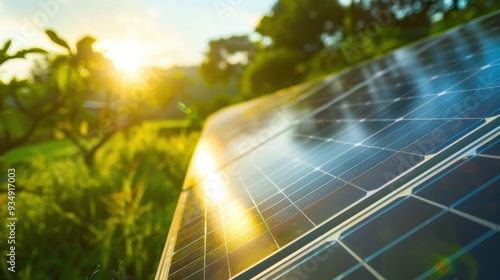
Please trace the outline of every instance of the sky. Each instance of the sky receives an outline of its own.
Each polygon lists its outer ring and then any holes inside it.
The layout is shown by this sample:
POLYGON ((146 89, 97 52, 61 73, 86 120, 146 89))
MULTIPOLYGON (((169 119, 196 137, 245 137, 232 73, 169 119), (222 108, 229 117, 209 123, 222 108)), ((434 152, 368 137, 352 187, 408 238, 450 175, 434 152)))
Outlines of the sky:
MULTIPOLYGON (((81 0, 0 0, 0 42, 2 46, 7 39, 13 39, 10 53, 17 49, 27 48, 37 46, 56 52, 63 52, 63 49, 50 42, 44 32, 47 29, 53 29, 73 47, 79 39, 89 35, 97 38, 95 49, 104 52, 106 56, 115 60, 115 64, 120 64, 120 57, 134 58, 128 62, 144 66, 153 66, 193 65, 201 62, 204 54, 208 49, 209 40, 237 34, 247 34, 252 32, 262 16, 270 11, 276 0, 254 0, 250 1, 236 0, 81 0)), ((0 66, 0 78, 6 79, 13 75, 22 76, 29 67, 29 63, 18 60, 0 66)))

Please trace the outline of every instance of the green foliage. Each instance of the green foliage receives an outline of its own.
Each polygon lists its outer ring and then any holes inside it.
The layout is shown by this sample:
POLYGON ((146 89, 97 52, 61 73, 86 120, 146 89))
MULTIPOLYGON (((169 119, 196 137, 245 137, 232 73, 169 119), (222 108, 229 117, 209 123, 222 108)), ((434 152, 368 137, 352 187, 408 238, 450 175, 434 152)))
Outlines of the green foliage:
POLYGON ((300 64, 301 60, 301 54, 285 49, 279 49, 277 50, 272 50, 259 53, 252 64, 248 66, 244 74, 242 82, 243 92, 247 94, 247 96, 256 96, 272 92, 295 84, 301 81, 304 76, 303 70, 300 64))
POLYGON ((222 92, 212 97, 209 101, 202 103, 195 104, 192 109, 195 113, 197 118, 201 119, 200 127, 202 127, 204 120, 211 114, 223 108, 239 102, 243 101, 241 96, 231 96, 226 93, 222 92))
MULTIPOLYGON (((90 116, 82 106, 85 99, 85 94, 90 90, 102 90, 112 84, 94 75, 105 68, 109 69, 110 61, 106 60, 101 54, 93 51, 92 46, 93 41, 86 37, 77 43, 77 53, 73 54, 68 44, 53 31, 47 30, 47 34, 51 40, 67 49, 68 54, 55 56, 44 64, 48 69, 38 72, 43 74, 43 78, 35 77, 32 81, 28 80, 21 81, 13 80, 7 84, 0 84, 0 105, 5 118, 0 126, 2 142, 0 149, 1 154, 26 143, 41 131, 50 134, 61 128, 68 132, 72 126, 79 126, 84 119, 90 116)), ((23 55, 32 52, 42 52, 35 48, 16 53, 23 55)), ((7 42, 4 47, 9 48, 11 43, 7 42)))
POLYGON ((52 30, 46 30, 46 33, 50 40, 56 44, 66 49, 67 49, 68 53, 71 54, 71 49, 65 39, 60 38, 58 34, 57 34, 52 30))
POLYGON ((299 52, 308 57, 310 57, 324 48, 324 43, 323 39, 325 35, 332 35, 337 32, 343 21, 344 11, 337 1, 327 0, 279 0, 273 8, 270 14, 263 17, 255 31, 272 39, 272 48, 283 48, 299 52))
POLYGON ((7 53, 11 45, 12 40, 7 40, 4 44, 3 48, 1 49, 0 50, 0 65, 1 65, 8 60, 13 59, 23 59, 25 58, 27 54, 34 53, 46 53, 46 51, 40 48, 35 48, 25 49, 17 51, 14 55, 10 55, 7 53))
POLYGON ((46 157, 47 159, 63 157, 70 155, 68 152, 71 148, 72 143, 68 140, 60 140, 56 141, 48 141, 35 144, 28 145, 24 145, 18 148, 12 150, 6 153, 1 159, 7 164, 13 164, 17 162, 24 161, 28 161, 32 158, 41 157, 39 156, 46 157))
POLYGON ((200 65, 200 73, 203 79, 210 84, 214 84, 218 82, 226 84, 230 81, 231 78, 239 78, 243 67, 245 65, 252 61, 258 48, 255 43, 250 41, 249 37, 245 35, 246 36, 234 36, 227 38, 223 38, 209 42, 210 49, 206 55, 204 62, 200 65))
POLYGON ((306 74, 308 74, 306 80, 328 74, 341 69, 344 68, 347 63, 345 58, 341 51, 334 49, 324 49, 317 54, 307 62, 307 68, 306 74))
MULTIPOLYGON (((66 156, 58 157, 42 155, 7 165, 3 162, 2 169, 16 167, 16 206, 19 222, 16 226, 16 269, 16 278, 21 279, 91 279, 124 279, 128 276, 133 276, 137 279, 153 279, 162 251, 187 166, 198 137, 198 133, 183 133, 165 138, 157 137, 154 128, 136 127, 125 133, 118 133, 96 155, 96 168, 92 170, 87 169, 80 157, 66 156)), ((6 263, 2 262, 2 279, 11 279, 12 275, 6 271, 6 263)), ((6 204, 6 193, 0 193, 0 203, 6 204)), ((5 183, 6 176, 0 179, 5 183)))

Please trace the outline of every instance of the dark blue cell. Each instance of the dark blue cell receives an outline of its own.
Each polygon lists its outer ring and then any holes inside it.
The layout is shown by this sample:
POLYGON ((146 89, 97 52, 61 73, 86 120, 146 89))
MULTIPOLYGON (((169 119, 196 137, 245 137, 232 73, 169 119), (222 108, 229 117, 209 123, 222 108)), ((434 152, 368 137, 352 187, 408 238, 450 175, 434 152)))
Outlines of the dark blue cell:
POLYGON ((438 95, 433 99, 412 111, 404 117, 410 119, 419 118, 434 118, 439 115, 443 113, 443 108, 448 108, 456 104, 458 98, 464 98, 456 93, 451 94, 446 94, 438 96, 438 95))
POLYGON ((275 278, 284 280, 289 279, 332 279, 341 275, 348 270, 359 265, 352 255, 350 255, 340 244, 333 242, 328 242, 313 250, 302 258, 287 265, 284 268, 272 273, 271 278, 275 278))
POLYGON ((423 81, 422 86, 418 90, 423 94, 438 94, 441 92, 449 90, 453 88, 457 90, 463 89, 457 85, 459 84, 471 74, 469 73, 452 73, 454 74, 439 75, 437 76, 427 77, 427 81, 423 81))
POLYGON ((364 155, 360 155, 360 157, 356 157, 357 163, 351 167, 345 172, 339 175, 340 178, 349 182, 363 174, 369 171, 378 165, 387 160, 391 157, 397 153, 393 151, 373 149, 370 150, 378 150, 376 153, 370 154, 366 153, 366 157, 361 157, 364 155))
POLYGON ((295 201, 299 200, 310 193, 321 188, 326 185, 338 185, 339 187, 344 184, 341 180, 335 179, 331 176, 318 171, 316 171, 307 176, 303 180, 298 181, 282 191, 287 195, 290 200, 295 201))
POLYGON ((413 144, 416 145, 416 148, 411 150, 412 153, 424 155, 433 149, 436 146, 441 143, 436 141, 445 141, 444 136, 440 135, 444 139, 438 139, 434 134, 439 131, 440 127, 446 124, 446 121, 440 120, 432 120, 426 122, 416 121, 403 128, 401 132, 398 136, 394 141, 394 142, 388 145, 387 148, 396 150, 409 150, 409 148, 407 149, 406 148, 413 144), (428 141, 424 140, 428 138, 432 141, 435 142, 430 149, 427 145, 418 145, 428 141), (433 135, 429 134, 433 133, 433 135))
POLYGON ((495 178, 491 180, 486 183, 476 192, 471 193, 471 194, 463 199, 463 201, 459 201, 455 207, 456 209, 480 218, 496 224, 500 225, 500 173, 495 178))
POLYGON ((360 167, 361 164, 366 163, 359 171, 363 172, 369 169, 374 166, 378 163, 386 159, 395 152, 380 150, 380 149, 361 147, 354 147, 350 152, 342 155, 321 167, 321 169, 328 172, 328 173, 338 177, 350 170, 356 168, 360 167))
POLYGON ((351 183, 367 191, 375 190, 381 187, 385 184, 397 178, 402 174, 424 160, 424 156, 404 153, 396 153, 352 180, 351 183))
POLYGON ((391 103, 385 106, 373 114, 365 117, 367 119, 390 120, 395 120, 403 117, 410 112, 418 108, 429 101, 435 97, 421 97, 423 98, 407 99, 396 99, 391 103))
POLYGON ((348 161, 354 157, 358 156, 362 153, 366 153, 366 152, 374 154, 376 150, 371 151, 366 147, 355 146, 338 154, 333 155, 328 162, 321 166, 321 169, 335 176, 337 176, 343 172, 341 166, 345 166, 350 165, 348 161))
POLYGON ((283 199, 274 204, 261 212, 262 217, 266 220, 266 222, 270 227, 281 222, 284 219, 288 218, 297 213, 298 211, 292 204, 289 199, 283 198, 283 199))
POLYGON ((357 201, 366 196, 367 193, 349 184, 348 184, 324 196, 319 196, 319 192, 314 192, 295 203, 307 216, 312 221, 316 224, 319 224, 336 215, 347 207, 352 205, 357 201))
POLYGON ((275 176, 273 183, 281 189, 285 188, 296 181, 301 179, 314 170, 315 169, 311 167, 300 163, 297 166, 292 169, 288 170, 284 172, 280 175, 279 176, 275 176))
POLYGON ((314 227, 314 226, 305 215, 301 213, 298 213, 294 215, 271 228, 270 230, 274 237, 276 241, 280 246, 284 246, 305 233, 314 227))
POLYGON ((441 126, 433 130, 419 139, 414 141, 412 144, 403 149, 404 151, 412 153, 428 155, 436 153, 445 148, 458 139, 479 126, 484 123, 484 120, 469 120, 455 119, 447 122, 441 126))
POLYGON ((458 253, 456 257, 455 256, 441 259, 441 261, 436 263, 435 267, 423 275, 421 275, 433 279, 444 279, 448 280, 459 279, 500 279, 500 270, 498 267, 499 260, 498 256, 498 252, 500 252, 500 234, 498 232, 484 240, 479 239, 477 243, 474 243, 458 253))
POLYGON ((488 143, 483 146, 482 146, 477 149, 477 153, 480 154, 489 155, 500 156, 500 135, 495 138, 495 139, 488 143))
MULTIPOLYGON (((303 176, 308 173, 310 173, 313 169, 303 164, 298 162, 294 162, 288 159, 279 164, 273 168, 265 169, 267 175, 271 181, 276 182, 280 182, 287 178, 298 176, 302 175, 303 176)), ((254 180, 257 175, 245 181, 250 182, 246 185, 250 187, 255 183, 251 180, 254 180)), ((265 177, 260 180, 266 179, 265 177)))
MULTIPOLYGON (((363 145, 367 145, 379 147, 387 147, 394 144, 396 142, 402 137, 411 133, 424 125, 429 122, 426 120, 403 120, 401 121, 393 122, 393 124, 389 126, 385 129, 369 138, 367 140, 363 141, 363 145)), ((440 122, 445 123, 445 121, 437 121, 440 122)))
POLYGON ((268 209, 274 205, 280 202, 281 200, 286 199, 285 195, 281 193, 277 193, 272 196, 269 197, 259 204, 257 206, 260 212, 264 211, 264 210, 268 209))
POLYGON ((466 98, 457 99, 453 106, 443 107, 443 111, 436 117, 441 118, 487 118, 499 114, 500 106, 498 105, 500 101, 500 88, 485 88, 471 91, 466 98))
POLYGON ((395 201, 364 220, 360 221, 356 226, 345 231, 341 236, 341 240, 358 255, 362 258, 366 258, 408 233, 418 226, 440 213, 443 210, 414 198, 407 197, 395 201))
POLYGON ((500 165, 500 160, 480 157, 475 157, 461 164, 455 165, 434 176, 425 184, 416 188, 413 192, 419 196, 436 202, 446 206, 450 206, 461 199, 469 195, 480 188, 488 182, 499 175, 500 165))
POLYGON ((477 73, 472 74, 471 76, 465 79, 461 83, 454 87, 449 90, 457 90, 457 89, 461 90, 482 89, 489 86, 490 84, 500 76, 500 65, 494 65, 481 70, 477 73))
POLYGON ((312 151, 305 151, 300 155, 299 159, 313 166, 319 166, 331 160, 331 159, 348 150, 354 146, 353 144, 346 144, 335 142, 324 142, 324 144, 312 151))
MULTIPOLYGON (((492 232, 492 230, 479 224, 454 214, 448 212, 441 215, 436 215, 416 227, 410 232, 391 242, 388 246, 380 248, 376 253, 367 258, 368 264, 376 270, 383 277, 387 279, 412 279, 441 264, 456 254, 460 254, 464 247, 471 246, 492 232)), ((400 212, 400 215, 407 217, 418 215, 416 209, 411 209, 410 211, 400 212)), ((497 255, 491 255, 492 259, 497 255)))

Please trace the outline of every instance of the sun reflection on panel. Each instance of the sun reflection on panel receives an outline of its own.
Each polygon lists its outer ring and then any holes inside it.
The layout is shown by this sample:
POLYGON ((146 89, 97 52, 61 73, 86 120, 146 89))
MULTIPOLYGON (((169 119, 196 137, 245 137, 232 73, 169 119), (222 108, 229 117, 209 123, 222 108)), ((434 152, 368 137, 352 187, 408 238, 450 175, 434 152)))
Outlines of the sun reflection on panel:
MULTIPOLYGON (((214 219, 220 221, 220 227, 215 227, 224 237, 227 247, 228 253, 252 240, 266 231, 266 228, 257 210, 255 210, 253 201, 249 199, 242 200, 240 196, 236 196, 231 190, 240 189, 244 189, 238 177, 232 173, 224 170, 218 170, 217 159, 213 151, 215 150, 213 146, 206 143, 201 143, 196 150, 193 160, 193 165, 190 171, 190 178, 198 182, 197 187, 200 198, 205 204, 208 209, 217 209, 220 215, 214 219)), ((206 231, 210 233, 213 228, 209 226, 206 231)))
POLYGON ((205 196, 211 200, 218 202, 222 202, 226 195, 226 193, 223 184, 221 180, 217 174, 211 173, 210 175, 209 173, 209 178, 207 181, 203 183, 203 189, 205 196))
POLYGON ((194 177, 195 180, 199 180, 204 178, 204 180, 201 184, 202 190, 205 197, 212 201, 219 202, 223 200, 226 195, 226 191, 224 185, 224 183, 222 179, 215 171, 217 167, 212 155, 208 152, 211 150, 203 145, 200 145, 196 152, 193 160, 194 166, 193 165, 194 177))
POLYGON ((221 209, 223 216, 226 240, 227 240, 228 251, 231 251, 247 243, 251 240, 263 233, 266 229, 259 216, 255 211, 247 211, 245 206, 242 205, 242 201, 234 200, 230 202, 227 202, 223 205, 221 205, 221 209))

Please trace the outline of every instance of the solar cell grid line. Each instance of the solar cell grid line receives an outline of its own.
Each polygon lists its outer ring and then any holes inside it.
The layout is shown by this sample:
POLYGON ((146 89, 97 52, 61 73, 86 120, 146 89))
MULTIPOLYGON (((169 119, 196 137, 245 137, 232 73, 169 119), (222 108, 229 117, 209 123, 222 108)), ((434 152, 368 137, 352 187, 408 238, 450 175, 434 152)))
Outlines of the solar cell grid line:
MULTIPOLYGON (((366 173, 370 170, 369 169, 361 168, 358 169, 359 173, 355 176, 349 180, 344 180, 350 178, 346 178, 343 176, 339 177, 339 176, 335 174, 332 174, 322 166, 329 164, 327 163, 329 162, 323 163, 323 165, 318 166, 310 165, 309 163, 303 162, 304 164, 309 165, 319 171, 324 173, 325 174, 344 182, 344 183, 348 183, 355 187, 361 189, 359 190, 365 191, 369 193, 371 190, 371 188, 361 187, 359 186, 365 186, 365 184, 359 184, 355 181, 363 182, 358 180, 359 179, 363 177, 365 173, 366 173)), ((391 157, 389 157, 377 162, 377 163, 373 165, 372 169, 376 168, 377 165, 382 165, 387 162, 391 161, 391 157)), ((299 162, 302 160, 298 160, 299 162)), ((332 215, 334 214, 333 212, 332 215)))
MULTIPOLYGON (((446 34, 438 39, 397 51, 395 55, 414 50, 413 57, 426 57, 434 71, 431 77, 424 75, 424 68, 420 67, 420 75, 432 80, 421 79, 402 97, 396 97, 392 87, 382 87, 387 76, 397 79, 401 64, 410 67, 422 63, 395 63, 390 57, 369 62, 329 79, 330 85, 320 82, 314 90, 296 93, 270 103, 263 110, 279 106, 266 116, 257 116, 247 128, 235 124, 222 141, 239 141, 255 132, 255 126, 259 123, 269 125, 270 120, 275 118, 280 106, 291 112, 291 120, 285 120, 284 127, 263 138, 236 154, 227 154, 214 164, 214 175, 204 174, 183 189, 190 195, 184 197, 185 205, 176 244, 171 250, 173 256, 169 275, 173 277, 207 277, 207 271, 232 278, 244 277, 258 265, 278 261, 275 257, 301 243, 295 239, 311 240, 326 229, 326 225, 337 223, 364 205, 369 205, 389 191, 381 187, 387 184, 397 186, 397 179, 408 171, 416 172, 431 161, 425 155, 446 159, 446 151, 455 149, 465 144, 482 131, 486 131, 498 123, 498 90, 496 74, 498 58, 491 57, 495 52, 481 50, 483 46, 498 48, 498 40, 473 44, 460 49, 476 51, 472 57, 482 57, 478 63, 461 63, 452 57, 445 64, 432 63, 433 52, 445 50, 438 43, 446 40, 446 34), (224 182, 228 197, 236 199, 242 208, 232 208, 236 203, 223 204, 217 209, 206 206, 207 199, 204 186, 217 178, 229 163, 239 165, 245 172, 228 175, 224 182), (453 105, 452 98, 477 98, 476 102, 458 104, 442 113, 437 109, 445 104, 453 105), (249 213, 249 221, 257 220, 258 224, 247 228, 240 224, 235 212, 249 213), (212 226, 211 231, 204 225, 213 223, 216 211, 225 225, 212 226), (260 257, 249 260, 241 258, 251 247, 260 257), (232 237, 216 244, 219 229, 232 237), (325 114, 337 108, 343 109, 335 120, 325 114), (402 159, 413 157, 413 162, 401 169, 402 159), (442 141, 436 141, 436 131, 448 136, 442 141), (459 69, 454 75, 444 74, 452 66, 459 69), (382 178, 376 175, 387 171, 394 176, 382 178), (448 82, 439 84, 442 88, 430 86, 443 79, 448 82), (198 243, 204 243, 201 256, 197 247, 198 243), (190 198, 204 206, 186 203, 190 198), (347 87, 341 85, 347 77, 351 84, 347 87), (299 229, 303 231, 292 235, 285 233, 299 229), (465 84, 459 79, 468 79, 475 82, 465 84), (356 189, 371 195, 356 194, 356 189), (336 191, 345 203, 339 203, 336 191), (482 82, 478 79, 479 75, 485 76, 482 82), (225 253, 216 249, 226 247, 225 253), (307 107, 311 104, 321 104, 316 107, 307 107), (337 205, 325 209, 324 205, 337 205), (428 146, 428 139, 435 142, 428 146), (434 91, 424 90, 431 87, 434 91), (196 229, 201 225, 203 230, 196 229)), ((486 186, 464 202, 484 201, 490 188, 486 186)), ((467 220, 470 213, 460 214, 462 210, 471 211, 466 203, 449 212, 467 220)), ((264 99, 245 107, 256 114, 264 99)), ((464 248, 481 239, 491 240, 487 233, 465 244, 464 248)), ((355 275, 363 270, 351 268, 346 275, 355 275)), ((245 118, 238 117, 236 122, 245 123, 245 118)), ((476 155, 477 159, 492 155, 476 155)), ((391 255, 383 250, 382 255, 391 255)), ((213 126, 211 134, 217 131, 213 126)))
MULTIPOLYGON (((275 189, 276 187, 276 191, 283 194, 283 190, 281 190, 275 182, 271 180, 263 170, 257 165, 255 165, 255 168, 270 182, 275 189)), ((290 202, 293 207, 294 207, 307 218, 307 217, 295 203, 286 195, 284 195, 286 199, 290 202)), ((313 226, 315 225, 310 219, 309 220, 313 226)))
POLYGON ((286 279, 293 277, 333 278, 339 276, 355 279, 350 274, 363 265, 367 267, 373 278, 388 278, 415 277, 425 279, 430 276, 449 277, 467 277, 493 279, 500 275, 497 267, 500 236, 500 158, 494 155, 500 150, 500 133, 467 155, 458 158, 450 165, 436 174, 428 177, 421 183, 411 186, 411 193, 404 192, 377 211, 347 228, 339 229, 340 234, 332 240, 319 242, 318 248, 288 264, 283 265, 264 277, 264 279, 286 279), (334 262, 322 262, 332 256, 341 254, 330 252, 321 258, 313 259, 318 250, 324 251, 325 244, 341 244, 358 262, 336 271, 334 262), (447 202, 443 205, 422 198, 422 190, 436 189, 447 187, 441 191, 463 194, 447 198, 452 200, 443 200, 447 196, 440 195, 435 197, 447 202), (396 260, 405 254, 400 250, 413 251, 407 247, 417 243, 421 244, 419 249, 413 249, 414 255, 411 262, 396 260), (469 170, 475 174, 471 179, 459 170, 469 170), (469 214, 459 210, 460 205, 465 205, 469 214), (475 187, 470 186, 469 182, 474 182, 475 187), (484 207, 484 205, 497 205, 492 207, 484 207), (487 164, 481 160, 491 160, 487 164), (489 154, 493 157, 480 157, 489 154), (487 194, 480 195, 487 189, 487 194), (496 223, 488 222, 497 219, 496 223), (471 166, 478 167, 471 170, 471 166))

